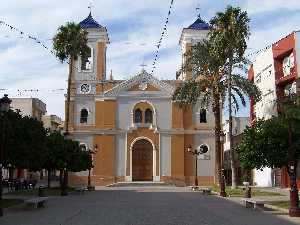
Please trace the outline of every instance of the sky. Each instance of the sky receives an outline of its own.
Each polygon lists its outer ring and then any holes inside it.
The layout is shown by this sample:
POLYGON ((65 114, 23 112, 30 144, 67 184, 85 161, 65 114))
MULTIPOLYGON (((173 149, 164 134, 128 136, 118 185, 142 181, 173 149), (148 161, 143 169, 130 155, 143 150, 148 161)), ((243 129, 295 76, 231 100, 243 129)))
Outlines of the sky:
MULTIPOLYGON (((52 47, 51 39, 55 34, 58 27, 69 21, 80 22, 89 15, 88 5, 92 4, 92 14, 95 20, 108 29, 110 41, 107 52, 107 71, 113 70, 114 79, 126 79, 133 76, 139 72, 143 63, 148 65, 145 69, 150 72, 156 49, 156 45, 159 40, 169 8, 170 0, 97 0, 92 1, 80 0, 11 0, 1 4, 0 11, 0 20, 17 28, 25 33, 38 38, 48 47, 52 47)), ((251 20, 250 24, 251 34, 248 44, 247 54, 255 52, 276 41, 294 31, 300 29, 300 0, 247 0, 239 1, 217 0, 175 0, 169 20, 167 32, 163 39, 154 76, 160 79, 175 79, 176 71, 180 68, 181 58, 179 40, 182 29, 192 24, 197 18, 199 11, 203 20, 209 21, 218 11, 223 11, 227 5, 238 6, 247 11, 251 20), (201 8, 197 13, 196 8, 201 8)), ((64 97, 68 72, 68 65, 62 64, 48 51, 32 40, 0 24, 0 95, 7 93, 11 97, 33 97, 40 98, 47 106, 47 114, 54 114, 64 118, 64 97), (25 91, 27 90, 39 90, 37 91, 25 91)), ((237 115, 248 116, 248 108, 241 108, 237 115)))

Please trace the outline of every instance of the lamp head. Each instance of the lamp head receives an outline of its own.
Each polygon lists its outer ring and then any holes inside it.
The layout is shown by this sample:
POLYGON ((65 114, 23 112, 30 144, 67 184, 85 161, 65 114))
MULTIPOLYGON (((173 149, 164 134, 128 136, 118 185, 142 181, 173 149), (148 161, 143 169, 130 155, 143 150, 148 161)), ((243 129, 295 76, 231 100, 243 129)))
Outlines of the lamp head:
POLYGON ((10 104, 12 101, 13 100, 9 99, 7 94, 4 94, 4 98, 3 96, 0 100, 0 111, 3 112, 7 112, 9 110, 10 106, 10 104))

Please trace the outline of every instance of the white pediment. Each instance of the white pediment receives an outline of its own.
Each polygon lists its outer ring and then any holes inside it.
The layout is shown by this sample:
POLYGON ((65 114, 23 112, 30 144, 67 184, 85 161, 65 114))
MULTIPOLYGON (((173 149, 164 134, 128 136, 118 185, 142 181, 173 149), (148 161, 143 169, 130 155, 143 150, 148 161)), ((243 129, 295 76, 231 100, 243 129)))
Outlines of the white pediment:
MULTIPOLYGON (((144 84, 148 84, 151 85, 159 90, 159 91, 164 93, 169 96, 173 96, 172 95, 175 89, 174 87, 167 83, 159 80, 144 70, 143 70, 135 76, 119 84, 113 88, 105 92, 104 95, 106 97, 116 97, 120 95, 121 94, 128 92, 129 89, 136 85, 144 84)), ((143 90, 142 89, 141 87, 141 93, 143 90)))

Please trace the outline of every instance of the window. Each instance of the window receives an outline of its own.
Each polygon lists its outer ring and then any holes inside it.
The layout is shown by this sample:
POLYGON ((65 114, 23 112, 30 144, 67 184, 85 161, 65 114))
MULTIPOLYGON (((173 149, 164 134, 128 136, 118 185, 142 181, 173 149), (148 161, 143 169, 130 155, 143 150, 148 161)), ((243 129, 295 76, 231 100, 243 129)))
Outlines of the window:
POLYGON ((84 109, 81 110, 80 117, 80 123, 87 123, 88 115, 88 110, 84 108, 84 109))
POLYGON ((136 109, 134 113, 134 123, 142 123, 142 111, 140 109, 136 109))
POLYGON ((201 109, 200 112, 200 123, 207 123, 207 119, 206 110, 205 109, 201 109))
POLYGON ((92 48, 89 47, 90 50, 87 55, 81 57, 81 70, 83 71, 87 70, 91 70, 92 68, 93 63, 93 59, 92 48))
POLYGON ((148 108, 147 110, 146 108, 145 115, 145 123, 152 123, 153 121, 153 115, 152 110, 148 108))

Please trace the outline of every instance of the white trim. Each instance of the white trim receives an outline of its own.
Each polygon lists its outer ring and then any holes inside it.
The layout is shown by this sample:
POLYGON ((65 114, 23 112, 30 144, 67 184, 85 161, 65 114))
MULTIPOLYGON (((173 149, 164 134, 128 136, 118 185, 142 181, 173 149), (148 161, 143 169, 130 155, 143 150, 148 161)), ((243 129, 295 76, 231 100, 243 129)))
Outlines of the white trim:
POLYGON ((92 85, 87 83, 81 83, 79 86, 79 90, 80 94, 87 95, 91 93, 92 89, 92 85), (89 89, 89 91, 87 92, 83 92, 81 89, 81 87, 84 85, 88 85, 89 89))
POLYGON ((146 82, 163 91, 164 91, 171 96, 175 90, 175 88, 169 84, 160 80, 159 80, 144 70, 143 70, 135 76, 130 79, 126 80, 115 86, 111 89, 104 92, 104 96, 109 97, 114 97, 119 96, 120 92, 124 90, 127 90, 136 84, 137 84, 141 82, 146 82))
MULTIPOLYGON (((153 169, 152 173, 153 179, 152 181, 156 181, 161 179, 160 178, 159 176, 156 176, 156 158, 157 152, 154 144, 152 140, 147 137, 143 136, 142 136, 133 140, 130 146, 130 150, 129 148, 130 154, 130 176, 129 176, 131 179, 130 181, 132 181, 132 154, 134 144, 138 141, 143 139, 149 141, 151 143, 153 150, 153 166, 152 170, 153 169)), ((125 178, 126 180, 126 177, 125 178)))
MULTIPOLYGON (((149 104, 152 108, 153 112, 153 119, 152 124, 153 124, 152 128, 156 128, 157 124, 157 118, 156 109, 153 104, 153 103, 147 100, 139 100, 141 101, 136 101, 133 105, 133 106, 131 110, 131 117, 132 127, 135 127, 134 118, 134 110, 137 104, 141 103, 145 103, 149 104)), ((144 120, 145 120, 145 116, 143 115, 144 120)))

